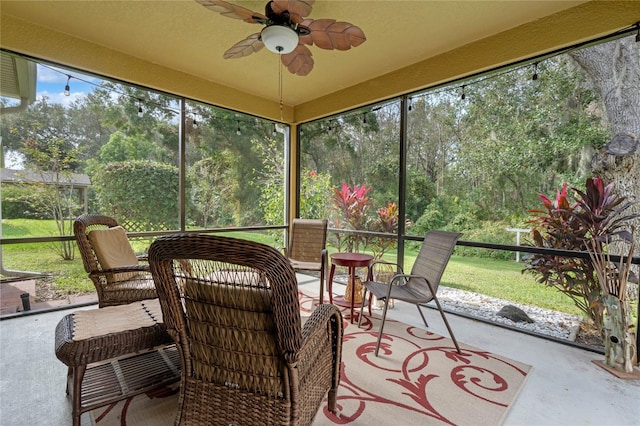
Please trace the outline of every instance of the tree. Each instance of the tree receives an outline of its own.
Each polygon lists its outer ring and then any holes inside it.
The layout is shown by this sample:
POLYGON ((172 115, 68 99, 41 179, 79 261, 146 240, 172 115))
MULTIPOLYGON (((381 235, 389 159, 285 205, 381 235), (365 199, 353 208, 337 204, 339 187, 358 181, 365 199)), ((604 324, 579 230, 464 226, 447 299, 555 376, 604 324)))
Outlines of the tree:
POLYGON ((600 122, 600 117, 588 108, 598 94, 583 84, 585 77, 576 67, 568 66, 566 58, 558 57, 538 65, 539 78, 533 82, 529 69, 519 69, 512 72, 485 79, 467 86, 464 106, 460 111, 460 146, 453 171, 462 185, 455 191, 459 197, 470 198, 481 208, 483 218, 497 220, 524 212, 535 204, 535 192, 546 192, 565 182, 578 183, 577 178, 581 173, 576 157, 584 147, 598 143, 606 133, 600 122))
POLYGON ((229 151, 216 153, 193 164, 188 171, 191 204, 195 209, 196 224, 206 228, 211 226, 220 227, 232 224, 234 210, 231 205, 231 189, 234 184, 230 174, 232 157, 229 151))
MULTIPOLYGON (((571 53, 571 57, 585 70, 593 85, 600 93, 610 133, 610 141, 594 156, 592 164, 594 174, 601 176, 607 181, 616 182, 616 191, 634 204, 632 211, 636 213, 640 212, 640 143, 638 139, 640 132, 640 44, 634 40, 634 35, 624 38, 578 50, 571 53)), ((635 256, 640 248, 640 233, 635 233, 635 256)), ((634 223, 635 228, 640 230, 640 223, 637 218, 634 223)), ((617 247, 617 253, 623 253, 623 247, 617 247)))
MULTIPOLYGON (((73 220, 79 212, 78 194, 73 185, 72 175, 78 168, 79 163, 78 158, 81 151, 70 128, 65 109, 60 105, 49 103, 47 98, 43 97, 29 107, 25 113, 17 115, 13 120, 6 123, 2 133, 8 135, 8 146, 12 149, 18 151, 24 156, 26 169, 24 185, 29 189, 23 193, 22 200, 33 210, 55 221, 59 235, 72 235, 73 220), (30 174, 35 174, 37 179, 29 178, 30 174)), ((74 259, 74 250, 75 244, 71 241, 62 241, 56 245, 56 249, 64 260, 74 259)))

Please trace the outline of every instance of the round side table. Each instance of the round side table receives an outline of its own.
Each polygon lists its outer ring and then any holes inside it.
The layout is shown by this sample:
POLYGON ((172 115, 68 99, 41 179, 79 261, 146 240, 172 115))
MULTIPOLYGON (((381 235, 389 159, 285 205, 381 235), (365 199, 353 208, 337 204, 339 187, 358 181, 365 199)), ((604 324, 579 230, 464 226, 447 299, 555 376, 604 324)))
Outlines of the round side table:
MULTIPOLYGON (((340 296, 336 296, 336 303, 337 305, 350 307, 350 320, 353 324, 354 316, 355 284, 355 268, 369 267, 373 259, 373 256, 366 254, 345 252, 343 253, 330 254, 331 262, 331 266, 328 283, 329 301, 333 304, 333 298, 332 291, 333 279, 336 266, 343 266, 348 268, 349 274, 349 278, 351 281, 351 297, 350 302, 345 301, 344 297, 340 296)), ((367 300, 363 300, 363 304, 367 304, 367 300)))

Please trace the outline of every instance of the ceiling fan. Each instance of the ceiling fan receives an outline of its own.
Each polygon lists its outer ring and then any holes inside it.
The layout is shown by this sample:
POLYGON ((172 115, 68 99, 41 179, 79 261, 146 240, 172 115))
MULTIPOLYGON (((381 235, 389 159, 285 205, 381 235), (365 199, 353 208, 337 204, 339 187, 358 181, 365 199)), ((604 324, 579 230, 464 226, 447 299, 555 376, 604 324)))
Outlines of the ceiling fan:
POLYGON ((338 22, 333 19, 305 19, 311 12, 314 0, 273 0, 266 3, 264 15, 243 7, 221 0, 196 0, 201 5, 226 17, 242 20, 248 23, 257 23, 265 26, 261 32, 253 34, 229 48, 224 54, 225 59, 245 57, 260 50, 265 46, 272 52, 280 54, 282 63, 291 73, 301 76, 305 76, 313 69, 314 63, 311 52, 307 46, 315 45, 320 48, 330 50, 345 50, 361 45, 366 39, 364 33, 359 27, 347 22, 338 22))

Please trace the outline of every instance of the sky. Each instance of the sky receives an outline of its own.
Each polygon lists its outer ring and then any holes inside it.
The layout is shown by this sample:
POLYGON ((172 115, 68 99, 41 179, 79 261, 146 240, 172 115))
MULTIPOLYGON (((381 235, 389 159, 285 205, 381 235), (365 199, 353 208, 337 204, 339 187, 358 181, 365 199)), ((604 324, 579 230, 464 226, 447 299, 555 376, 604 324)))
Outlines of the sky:
POLYGON ((58 68, 37 64, 37 82, 36 97, 38 100, 47 95, 49 103, 58 103, 67 106, 75 100, 86 95, 95 89, 96 85, 100 83, 99 79, 92 77, 73 71, 73 72, 58 68), (64 95, 64 90, 69 74, 71 78, 69 81, 70 93, 69 97, 64 95))
MULTIPOLYGON (((37 64, 37 71, 36 100, 39 100, 46 95, 49 103, 56 103, 65 106, 70 105, 73 101, 90 93, 100 83, 100 79, 92 77, 76 72, 67 71, 60 68, 38 65, 37 64), (69 96, 64 96, 64 90, 69 74, 73 77, 69 80, 70 92, 69 96)), ((23 158, 19 153, 7 151, 5 154, 5 167, 12 169, 23 169, 23 158)), ((10 105, 19 103, 18 99, 10 99, 10 105)))

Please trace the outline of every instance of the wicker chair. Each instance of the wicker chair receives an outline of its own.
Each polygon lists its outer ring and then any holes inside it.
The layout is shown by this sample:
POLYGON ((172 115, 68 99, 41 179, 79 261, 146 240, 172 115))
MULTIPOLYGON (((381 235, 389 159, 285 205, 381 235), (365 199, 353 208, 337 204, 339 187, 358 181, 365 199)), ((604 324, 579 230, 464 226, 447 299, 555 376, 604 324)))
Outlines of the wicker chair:
MULTIPOLYGON (((428 327, 426 319, 421 309, 421 305, 434 301, 459 354, 461 352, 459 346, 437 297, 437 293, 441 278, 461 233, 457 233, 434 230, 429 232, 424 239, 422 246, 409 275, 404 274, 399 265, 384 261, 377 261, 371 264, 368 275, 368 280, 363 283, 365 289, 364 294, 365 298, 368 290, 379 299, 384 300, 383 314, 375 351, 376 357, 378 354, 389 302, 392 299, 404 301, 416 305, 426 327, 428 327), (379 265, 394 265, 400 273, 395 274, 386 282, 379 282, 373 281, 375 268, 379 265)), ((360 312, 359 328, 362 320, 363 303, 360 312)))
POLYGON ((182 374, 176 425, 250 425, 254 424, 297 425, 310 425, 328 391, 328 410, 335 412, 340 373, 343 325, 339 308, 328 304, 320 305, 302 327, 295 273, 286 258, 274 248, 254 242, 210 235, 188 234, 175 234, 159 238, 150 247, 149 260, 159 297, 165 323, 178 348, 181 358, 182 374))
POLYGON ((85 270, 94 284, 97 292, 100 307, 125 304, 157 297, 154 285, 145 256, 136 256, 128 241, 125 231, 114 218, 102 215, 84 215, 77 218, 74 222, 74 234, 83 262, 85 270))
POLYGON ((321 220, 311 219, 301 219, 297 218, 292 221, 290 237, 286 255, 292 266, 295 271, 320 271, 320 294, 319 299, 321 305, 324 300, 325 274, 327 267, 327 253, 326 246, 328 221, 325 219, 321 220))

